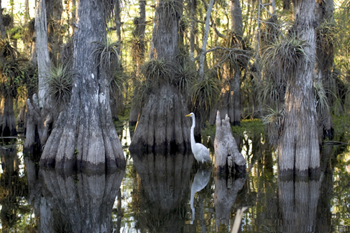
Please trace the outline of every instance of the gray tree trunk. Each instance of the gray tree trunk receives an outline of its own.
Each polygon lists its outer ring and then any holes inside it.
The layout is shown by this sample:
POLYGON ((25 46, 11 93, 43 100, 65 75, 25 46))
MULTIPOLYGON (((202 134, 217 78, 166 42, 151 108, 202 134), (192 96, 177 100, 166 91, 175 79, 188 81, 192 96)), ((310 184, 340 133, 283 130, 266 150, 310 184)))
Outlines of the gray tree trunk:
MULTIPOLYGON (((145 43, 145 36, 146 16, 146 12, 145 8, 146 2, 145 0, 141 0, 139 1, 140 11, 140 17, 135 26, 135 38, 138 38, 139 40, 138 46, 133 49, 136 49, 132 52, 133 56, 134 67, 134 71, 136 78, 139 76, 140 72, 141 65, 142 65, 144 61, 145 43)), ((139 114, 141 110, 140 108, 140 104, 135 101, 132 101, 131 106, 129 118, 129 125, 131 126, 135 126, 138 120, 139 114)), ((134 96, 136 96, 138 91, 137 87, 134 91, 134 96)), ((134 85, 137 85, 135 81, 134 85)))
POLYGON ((220 114, 218 110, 216 118, 216 131, 214 143, 215 155, 215 167, 216 173, 227 173, 240 172, 244 173, 246 168, 246 162, 243 156, 239 151, 238 147, 234 138, 232 134, 229 117, 226 115, 225 119, 221 120, 220 114))
MULTIPOLYGON (((3 21, 3 16, 1 11, 0 18, 0 32, 1 38, 5 38, 6 36, 6 32, 3 21)), ((2 9, 2 1, 0 0, 0 9, 2 9)))
POLYGON ((289 11, 291 6, 291 0, 283 0, 283 10, 289 11))
POLYGON ((38 74, 39 82, 38 86, 39 92, 38 96, 39 100, 39 106, 42 107, 45 105, 48 98, 48 87, 47 78, 49 73, 50 67, 50 60, 48 48, 47 22, 46 7, 45 0, 40 0, 36 6, 35 24, 36 46, 36 50, 38 69, 38 74))
POLYGON ((54 166, 58 169, 70 169, 75 168, 85 170, 95 170, 115 169, 118 167, 125 167, 125 160, 122 148, 115 128, 111 116, 109 89, 109 78, 99 60, 92 56, 98 45, 92 42, 102 42, 106 41, 106 27, 105 14, 103 2, 98 2, 86 0, 80 0, 77 8, 79 21, 73 39, 74 48, 73 59, 73 68, 76 72, 73 77, 73 86, 71 99, 67 108, 61 112, 44 149, 41 159, 40 164, 46 166, 54 166))
POLYGON ((195 42, 195 32, 197 27, 196 18, 197 4, 197 0, 190 0, 190 24, 191 22, 190 29, 190 58, 193 62, 194 60, 195 42))
POLYGON ((0 107, 0 135, 3 136, 13 136, 17 135, 15 116, 13 108, 13 104, 14 98, 11 96, 7 95, 7 96, 1 98, 0 107))
POLYGON ((49 127, 53 120, 52 116, 50 113, 50 99, 48 95, 48 87, 47 78, 49 74, 50 65, 50 61, 48 49, 47 22, 45 0, 40 0, 36 6, 35 24, 36 46, 36 56, 35 60, 38 66, 38 76, 39 80, 38 87, 38 99, 34 95, 31 102, 30 98, 27 101, 27 106, 28 110, 26 120, 26 139, 24 145, 24 152, 30 154, 37 152, 41 153, 41 146, 47 142, 49 127), (39 134, 39 141, 36 140, 36 135, 39 134))
MULTIPOLYGON (((138 122, 130 147, 130 151, 144 151, 144 150, 161 152, 168 151, 184 151, 189 148, 190 140, 190 121, 186 120, 184 116, 188 113, 184 99, 176 86, 168 82, 162 82, 158 88, 153 88, 145 103, 142 108, 138 122)), ((179 20, 182 14, 182 0, 170 1, 171 7, 175 12, 170 13, 166 11, 169 7, 163 4, 170 4, 166 1, 158 1, 155 19, 155 25, 153 31, 152 41, 154 46, 153 53, 154 59, 162 60, 172 64, 177 65, 176 58, 178 51, 178 27, 179 20)))
POLYGON ((63 39, 60 32, 61 32, 61 18, 63 10, 62 0, 46 0, 46 7, 47 15, 48 29, 47 34, 48 38, 48 42, 51 48, 50 53, 50 57, 53 61, 57 62, 59 58, 59 54, 63 43, 63 39))
POLYGON ((333 41, 329 38, 333 35, 322 35, 320 26, 326 22, 332 23, 333 17, 334 4, 333 0, 326 0, 324 1, 316 1, 316 8, 315 10, 316 20, 319 26, 318 30, 316 30, 317 35, 316 44, 316 54, 317 60, 315 70, 317 79, 316 81, 318 87, 322 87, 326 94, 328 102, 328 105, 323 107, 319 106, 318 116, 319 122, 319 134, 322 139, 326 137, 332 139, 334 134, 334 130, 333 125, 331 114, 329 106, 332 106, 333 95, 331 94, 332 86, 332 71, 334 63, 334 46, 333 41))
POLYGON ((210 3, 209 3, 206 15, 205 28, 205 29, 202 41, 202 47, 200 56, 199 61, 199 79, 203 80, 204 78, 204 67, 206 50, 208 37, 209 35, 209 23, 211 15, 212 7, 213 9, 214 0, 210 0, 210 3))
POLYGON ((315 105, 315 98, 313 92, 313 75, 315 60, 315 49, 316 42, 314 24, 315 19, 314 15, 315 5, 315 0, 307 0, 303 1, 297 0, 294 3, 295 20, 294 25, 295 32, 299 40, 305 41, 308 45, 303 48, 306 58, 298 62, 296 69, 295 75, 288 80, 285 98, 285 108, 284 119, 280 139, 278 143, 279 174, 283 176, 293 176, 293 172, 298 176, 303 176, 313 175, 319 169, 320 163, 320 156, 318 135, 317 128, 317 117, 315 105))

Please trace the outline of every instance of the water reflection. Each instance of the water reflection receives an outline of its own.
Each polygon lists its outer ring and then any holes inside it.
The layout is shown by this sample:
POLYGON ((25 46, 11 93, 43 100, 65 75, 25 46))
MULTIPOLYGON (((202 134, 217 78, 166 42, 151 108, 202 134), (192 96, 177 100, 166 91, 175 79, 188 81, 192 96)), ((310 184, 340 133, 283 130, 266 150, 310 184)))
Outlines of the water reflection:
POLYGON ((236 200, 238 192, 243 188, 246 179, 245 176, 239 177, 230 177, 226 178, 219 176, 214 176, 215 185, 214 200, 216 219, 216 231, 221 231, 220 225, 225 228, 230 228, 230 223, 232 207, 236 200))
POLYGON ((322 178, 317 180, 279 180, 275 167, 277 163, 273 151, 262 142, 248 135, 246 139, 247 143, 242 148, 247 151, 246 156, 250 169, 246 177, 214 177, 210 169, 206 170, 199 169, 192 155, 157 155, 151 154, 128 157, 127 173, 90 175, 85 174, 58 174, 53 171, 40 170, 35 158, 23 158, 16 147, 4 145, 7 149, 0 150, 2 165, 0 181, 1 221, 0 232, 103 232, 104 228, 109 232, 206 232, 211 233, 222 232, 227 233, 231 232, 236 210, 243 206, 248 206, 248 210, 243 214, 241 232, 349 232, 350 174, 349 169, 350 159, 349 148, 331 145, 325 145, 322 149, 322 178), (25 162, 25 174, 23 168, 25 162))
POLYGON ((185 155, 181 154, 167 155, 154 154, 140 155, 135 155, 131 154, 134 162, 135 169, 138 174, 133 198, 134 204, 135 218, 137 222, 136 228, 143 232, 147 230, 150 232, 181 232, 185 226, 188 198, 188 193, 190 185, 190 174, 193 161, 193 155, 185 155))
POLYGON ((29 201, 32 205, 37 219, 37 226, 40 232, 111 232, 112 226, 112 222, 111 215, 113 206, 125 171, 119 170, 109 174, 59 173, 54 170, 40 170, 39 173, 34 161, 29 158, 25 159, 30 194, 29 201))
MULTIPOLYGON (((207 186, 207 185, 209 181, 211 172, 211 168, 207 167, 208 168, 202 168, 198 169, 194 177, 191 187, 191 191, 190 204, 192 212, 191 223, 192 224, 195 219, 195 214, 194 201, 195 193, 200 191, 207 186)), ((203 218, 201 215, 201 219, 203 218)))
POLYGON ((281 232, 290 233, 300 233, 315 232, 316 220, 316 215, 317 205, 319 200, 320 192, 321 179, 317 179, 319 180, 302 181, 284 180, 280 180, 278 185, 279 189, 279 196, 280 210, 282 213, 282 221, 281 232))
POLYGON ((17 151, 15 147, 8 148, 1 148, 0 151, 1 160, 2 172, 0 180, 0 198, 1 210, 0 215, 2 228, 2 232, 9 232, 10 229, 17 229, 16 225, 21 221, 20 214, 25 214, 31 211, 29 208, 25 209, 21 203, 24 199, 25 200, 28 194, 26 186, 27 182, 25 178, 21 177, 20 173, 19 162, 17 154, 17 151))

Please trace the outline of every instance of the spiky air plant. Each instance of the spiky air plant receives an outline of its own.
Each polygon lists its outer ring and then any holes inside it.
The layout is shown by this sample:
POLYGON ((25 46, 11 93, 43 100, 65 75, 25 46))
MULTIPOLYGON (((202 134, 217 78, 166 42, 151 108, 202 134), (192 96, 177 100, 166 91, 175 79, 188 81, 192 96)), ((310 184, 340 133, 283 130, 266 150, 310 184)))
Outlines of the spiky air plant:
POLYGON ((144 58, 144 54, 146 47, 144 40, 138 37, 133 37, 131 41, 131 50, 133 61, 140 63, 144 58))
POLYGON ((118 95, 118 93, 122 93, 126 88, 125 89, 125 85, 127 78, 121 69, 115 71, 112 80, 111 78, 110 86, 110 90, 111 96, 115 99, 117 99, 118 95))
POLYGON ((156 59, 151 59, 151 60, 145 63, 141 68, 141 72, 144 76, 147 82, 151 82, 153 87, 158 87, 163 83, 165 82, 174 83, 176 75, 178 72, 178 67, 174 64, 170 62, 162 60, 156 59))
POLYGON ((321 113, 326 110, 328 111, 329 108, 327 95, 326 91, 323 86, 322 82, 314 82, 313 84, 316 101, 317 106, 316 106, 321 112, 321 113))
POLYGON ((276 78, 276 79, 269 77, 272 79, 267 79, 259 81, 257 93, 258 93, 259 99, 263 105, 272 106, 278 106, 279 104, 284 102, 284 96, 287 84, 285 79, 280 78, 276 78))
POLYGON ((98 41, 91 42, 96 45, 96 47, 93 51, 92 54, 95 58, 96 59, 96 63, 101 66, 102 69, 106 69, 104 70, 108 72, 107 73, 113 72, 118 66, 119 68, 119 57, 117 47, 119 46, 118 42, 111 42, 108 40, 104 42, 98 41))
POLYGON ((197 76, 197 72, 193 63, 194 62, 187 61, 183 66, 178 69, 177 77, 176 79, 178 80, 177 83, 178 88, 181 93, 188 93, 189 88, 191 84, 197 76))
POLYGON ((220 87, 221 83, 220 82, 215 75, 205 75, 203 79, 193 79, 193 81, 191 91, 191 99, 192 103, 198 103, 198 106, 203 108, 208 109, 212 106, 213 103, 215 103, 220 93, 220 87))
POLYGON ((166 20, 167 27, 166 28, 170 30, 172 29, 170 28, 168 23, 170 23, 172 18, 176 17, 180 17, 182 12, 183 7, 181 1, 173 0, 162 0, 164 1, 160 1, 158 8, 159 9, 158 12, 163 14, 165 17, 165 19, 169 19, 170 20, 166 20))
POLYGON ((326 20, 316 28, 316 32, 317 40, 321 42, 320 44, 322 47, 323 48, 328 48, 336 43, 337 38, 336 36, 339 31, 337 27, 336 22, 333 20, 326 20))
POLYGON ((219 50, 217 56, 221 58, 220 65, 225 62, 227 63, 227 62, 232 66, 238 65, 241 67, 245 68, 247 65, 250 59, 253 54, 252 50, 245 46, 244 40, 236 33, 232 31, 229 31, 227 36, 224 39, 222 44, 223 48, 219 50))
POLYGON ((72 82, 72 72, 68 71, 67 66, 61 65, 56 66, 52 66, 47 81, 49 88, 49 94, 52 98, 53 102, 58 106, 63 105, 69 102, 71 94, 73 80, 72 82))
POLYGON ((20 53, 13 47, 11 45, 9 41, 5 40, 0 40, 0 55, 2 58, 9 59, 15 59, 19 58, 20 53))
POLYGON ((1 83, 0 88, 0 92, 2 96, 7 96, 16 97, 17 95, 17 88, 22 84, 24 75, 21 70, 20 65, 17 59, 10 59, 1 65, 1 73, 0 77, 1 83))
POLYGON ((279 137, 279 133, 282 125, 284 121, 284 110, 283 108, 279 109, 268 108, 267 111, 269 113, 262 118, 264 124, 267 125, 267 126, 269 141, 272 145, 276 145, 278 141, 279 137))
POLYGON ((294 35, 290 35, 286 37, 282 37, 274 43, 273 43, 266 48, 263 54, 263 61, 266 66, 275 69, 275 73, 281 77, 285 75, 289 74, 288 77, 293 77, 293 75, 298 68, 298 64, 303 64, 307 61, 308 57, 305 53, 304 47, 307 45, 305 41, 299 39, 294 35))

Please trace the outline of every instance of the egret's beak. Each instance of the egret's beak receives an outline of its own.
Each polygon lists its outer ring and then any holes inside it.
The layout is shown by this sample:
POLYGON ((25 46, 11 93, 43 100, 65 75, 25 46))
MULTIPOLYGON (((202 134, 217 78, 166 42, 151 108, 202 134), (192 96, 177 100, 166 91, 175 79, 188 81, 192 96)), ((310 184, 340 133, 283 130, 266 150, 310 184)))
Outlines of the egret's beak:
POLYGON ((190 114, 189 114, 184 117, 190 117, 192 115, 190 114))

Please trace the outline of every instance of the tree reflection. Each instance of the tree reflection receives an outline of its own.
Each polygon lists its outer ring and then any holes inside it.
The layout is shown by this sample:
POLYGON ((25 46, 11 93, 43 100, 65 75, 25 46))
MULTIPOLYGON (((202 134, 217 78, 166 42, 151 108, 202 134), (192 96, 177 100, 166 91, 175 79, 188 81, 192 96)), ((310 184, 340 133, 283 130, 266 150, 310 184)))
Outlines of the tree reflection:
POLYGON ((216 230, 220 232, 220 228, 229 228, 232 207, 236 201, 237 196, 238 192, 242 189, 244 185, 246 179, 244 174, 242 177, 236 177, 232 179, 232 177, 224 178, 225 177, 216 176, 214 177, 215 185, 214 201, 216 217, 216 230))
POLYGON ((122 179, 124 174, 124 170, 119 170, 109 174, 91 174, 81 173, 75 174, 59 173, 54 170, 41 170, 43 182, 43 196, 40 201, 40 228, 41 232, 110 232, 112 223, 111 215, 114 202, 121 184, 122 179))
POLYGON ((320 194, 321 178, 314 180, 297 181, 291 180, 279 180, 279 200, 280 210, 282 213, 282 221, 281 232, 290 233, 299 233, 314 232, 316 224, 316 214, 317 206, 320 194))
POLYGON ((12 229, 17 229, 16 224, 20 221, 22 216, 29 213, 30 209, 25 206, 21 201, 26 199, 27 195, 28 195, 26 179, 20 176, 19 162, 17 154, 17 150, 13 147, 5 149, 0 149, 1 160, 1 164, 3 172, 0 178, 0 198, 1 210, 0 215, 2 228, 2 232, 8 232, 12 229))
POLYGON ((153 154, 141 155, 132 155, 134 165, 140 179, 134 191, 133 204, 136 212, 135 217, 137 221, 137 226, 143 233, 146 229, 151 232, 180 232, 185 225, 186 215, 187 197, 189 189, 190 175, 193 159, 193 155, 184 155, 180 154, 168 155, 153 154))

